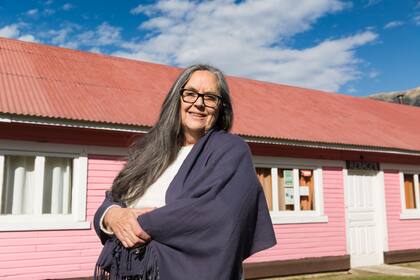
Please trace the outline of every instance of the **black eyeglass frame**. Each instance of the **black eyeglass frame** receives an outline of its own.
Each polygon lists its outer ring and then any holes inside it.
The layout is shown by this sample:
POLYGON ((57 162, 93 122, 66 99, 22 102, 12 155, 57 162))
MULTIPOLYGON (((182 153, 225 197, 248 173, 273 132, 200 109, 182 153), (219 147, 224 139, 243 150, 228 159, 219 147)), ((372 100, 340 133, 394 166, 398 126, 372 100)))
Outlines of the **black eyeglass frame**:
POLYGON ((203 101, 204 106, 207 107, 212 108, 216 108, 219 106, 222 99, 222 96, 216 94, 208 93, 200 93, 193 89, 187 88, 183 88, 180 90, 180 94, 183 101, 190 104, 193 104, 201 97, 203 101), (190 91, 196 94, 197 94, 197 97, 193 102, 189 101, 185 101, 183 93, 186 91, 190 91), (217 102, 215 106, 208 106, 206 103, 206 101, 205 96, 209 96, 214 97, 217 99, 217 102))

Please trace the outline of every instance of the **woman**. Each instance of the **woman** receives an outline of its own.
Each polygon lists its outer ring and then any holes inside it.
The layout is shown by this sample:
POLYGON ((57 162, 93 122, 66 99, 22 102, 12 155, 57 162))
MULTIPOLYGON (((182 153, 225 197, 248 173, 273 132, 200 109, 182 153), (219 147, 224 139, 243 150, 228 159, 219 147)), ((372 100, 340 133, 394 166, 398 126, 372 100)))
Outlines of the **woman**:
POLYGON ((115 180, 111 189, 95 216, 95 229, 105 246, 98 261, 95 276, 100 279, 210 279, 241 279, 242 261, 254 253, 274 245, 276 241, 264 196, 254 170, 248 145, 240 138, 226 132, 231 128, 233 115, 227 83, 221 71, 208 65, 194 65, 182 71, 166 97, 157 123, 138 143, 131 152, 127 163, 115 180))

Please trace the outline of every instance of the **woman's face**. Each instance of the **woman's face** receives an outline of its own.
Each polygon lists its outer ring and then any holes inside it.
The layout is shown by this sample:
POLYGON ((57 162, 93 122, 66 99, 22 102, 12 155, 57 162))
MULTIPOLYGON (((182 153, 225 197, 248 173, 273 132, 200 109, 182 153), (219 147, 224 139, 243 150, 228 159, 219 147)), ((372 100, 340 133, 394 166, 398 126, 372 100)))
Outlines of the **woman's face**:
MULTIPOLYGON (((218 117, 219 107, 213 108, 206 106, 203 102, 203 98, 200 96, 193 104, 185 102, 180 97, 180 107, 181 121, 186 142, 185 144, 194 144, 198 139, 204 135, 206 131, 213 127, 218 117)), ((216 76, 211 72, 204 70, 194 71, 187 83, 185 84, 184 89, 188 89, 203 94, 212 94, 220 96, 218 89, 216 76)))

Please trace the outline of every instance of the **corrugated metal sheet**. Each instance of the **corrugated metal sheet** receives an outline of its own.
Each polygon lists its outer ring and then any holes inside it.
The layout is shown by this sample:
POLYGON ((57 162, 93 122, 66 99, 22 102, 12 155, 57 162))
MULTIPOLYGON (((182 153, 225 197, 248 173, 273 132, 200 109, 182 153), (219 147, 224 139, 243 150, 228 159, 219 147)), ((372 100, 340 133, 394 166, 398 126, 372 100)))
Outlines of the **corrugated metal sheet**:
MULTIPOLYGON (((151 126, 157 119, 161 104, 172 83, 180 72, 178 68, 54 47, 0 38, 0 112, 23 115, 132 125, 151 126)), ((228 81, 231 88, 235 113, 234 132, 246 136, 266 137, 292 140, 356 145, 420 151, 420 108, 411 107, 337 94, 233 77, 229 77, 228 81)))

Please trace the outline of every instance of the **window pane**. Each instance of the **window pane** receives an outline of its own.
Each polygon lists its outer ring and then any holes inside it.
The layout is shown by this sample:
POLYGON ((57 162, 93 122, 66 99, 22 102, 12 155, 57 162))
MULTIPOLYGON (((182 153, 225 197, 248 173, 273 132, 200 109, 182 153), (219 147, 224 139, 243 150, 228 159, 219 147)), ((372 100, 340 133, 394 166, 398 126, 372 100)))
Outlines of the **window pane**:
POLYGON ((68 158, 46 157, 45 160, 44 183, 43 196, 43 214, 70 214, 71 212, 72 175, 72 159, 68 158))
POLYGON ((414 178, 413 174, 404 174, 404 185, 405 195, 406 209, 412 209, 416 208, 415 196, 414 185, 414 178))
POLYGON ((5 155, 5 164, 3 185, 1 191, 1 201, 0 214, 13 214, 17 215, 22 214, 29 214, 33 213, 34 181, 34 174, 35 156, 13 156, 5 155))
POLYGON ((299 169, 299 184, 300 204, 301 210, 314 210, 314 174, 313 170, 303 169, 299 169))
POLYGON ((291 169, 278 169, 278 188, 279 210, 282 211, 293 211, 294 209, 294 189, 293 174, 293 170, 291 169))
POLYGON ((263 188, 269 210, 271 211, 273 210, 272 203, 272 185, 271 168, 261 168, 257 167, 256 170, 257 175, 260 182, 263 188))

